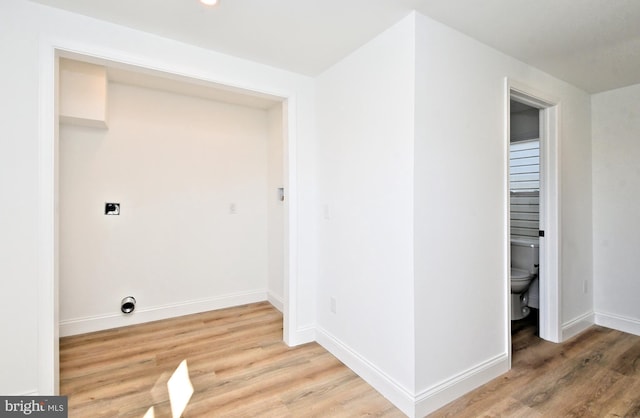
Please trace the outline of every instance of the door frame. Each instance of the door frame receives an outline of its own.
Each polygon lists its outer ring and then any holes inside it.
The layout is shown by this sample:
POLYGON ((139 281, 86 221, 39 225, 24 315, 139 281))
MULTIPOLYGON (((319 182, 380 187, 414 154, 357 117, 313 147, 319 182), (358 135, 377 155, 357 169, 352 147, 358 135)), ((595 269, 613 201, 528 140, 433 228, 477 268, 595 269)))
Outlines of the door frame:
MULTIPOLYGON (((516 80, 506 78, 505 88, 506 112, 505 146, 507 156, 510 139, 510 100, 512 99, 540 110, 540 188, 540 230, 544 231, 544 238, 540 238, 539 303, 539 336, 546 340, 557 343, 562 341, 561 322, 561 242, 561 230, 560 147, 560 114, 561 108, 560 101, 549 94, 538 90, 516 80)), ((510 201, 508 167, 509 163, 507 157, 506 166, 506 182, 507 210, 506 245, 508 249, 507 271, 510 271, 510 246, 509 242, 510 230, 510 201)), ((510 288, 507 295, 508 307, 509 352, 511 351, 510 288)))
POLYGON ((183 77, 258 94, 265 94, 282 99, 283 123, 283 180, 287 196, 284 212, 284 265, 283 338, 286 344, 293 346, 307 342, 308 336, 301 334, 298 317, 298 251, 299 233, 298 222, 299 210, 298 206, 297 143, 297 91, 293 88, 278 89, 271 86, 234 84, 202 69, 185 67, 178 62, 145 56, 66 39, 45 38, 41 39, 39 49, 38 165, 37 278, 38 325, 37 360, 37 382, 39 394, 59 394, 59 317, 58 294, 59 285, 58 192, 58 106, 57 102, 58 58, 62 55, 73 55, 102 60, 183 77))

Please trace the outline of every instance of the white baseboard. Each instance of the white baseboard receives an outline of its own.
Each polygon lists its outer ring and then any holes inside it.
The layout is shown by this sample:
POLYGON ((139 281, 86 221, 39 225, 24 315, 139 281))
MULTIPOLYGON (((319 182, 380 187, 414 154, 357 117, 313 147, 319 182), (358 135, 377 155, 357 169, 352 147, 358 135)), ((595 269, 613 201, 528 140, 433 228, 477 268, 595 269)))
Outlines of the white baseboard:
POLYGON ((268 300, 266 291, 252 291, 225 295, 211 298, 187 301, 175 304, 137 309, 130 315, 114 314, 59 321, 59 333, 61 337, 74 335, 153 321, 236 306, 268 300))
POLYGON ((47 395, 42 395, 38 393, 38 390, 30 390, 32 391, 17 393, 3 393, 2 396, 19 396, 23 397, 40 396, 45 396, 47 395))
POLYGON ((267 296, 267 300, 278 310, 282 313, 284 312, 284 302, 282 297, 273 293, 273 292, 269 291, 267 296))
POLYGON ((588 328, 594 324, 594 315, 591 311, 574 319, 562 325, 562 341, 565 341, 577 335, 588 328))
POLYGON ((319 344, 336 357, 373 387, 409 417, 413 417, 414 405, 414 398, 410 392, 348 346, 331 335, 319 326, 316 330, 316 339, 319 344))
POLYGON ((474 389, 507 372, 510 367, 507 353, 501 354, 438 384, 422 391, 415 396, 408 390, 346 345, 321 328, 317 328, 317 342, 330 352, 373 387, 405 414, 409 417, 422 417, 436 410, 474 389))
POLYGON ((417 394, 415 404, 415 417, 423 417, 435 411, 443 406, 507 372, 510 368, 508 354, 504 353, 495 357, 473 367, 445 381, 424 390, 417 394))
POLYGON ((640 321, 636 318, 631 318, 609 313, 597 312, 595 314, 595 324, 620 331, 640 336, 640 321))
POLYGON ((297 328, 294 334, 293 339, 290 343, 290 346, 295 346, 304 344, 316 341, 317 337, 316 329, 315 325, 308 325, 297 328))

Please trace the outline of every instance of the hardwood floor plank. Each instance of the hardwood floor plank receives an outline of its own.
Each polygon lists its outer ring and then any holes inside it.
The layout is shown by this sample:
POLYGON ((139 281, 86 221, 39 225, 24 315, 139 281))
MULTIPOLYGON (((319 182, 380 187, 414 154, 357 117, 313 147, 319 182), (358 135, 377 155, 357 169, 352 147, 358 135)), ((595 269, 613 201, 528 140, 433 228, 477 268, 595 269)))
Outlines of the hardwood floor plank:
POLYGON ((628 378, 625 377, 625 388, 621 396, 609 404, 610 408, 607 415, 614 417, 640 417, 640 377, 628 378))
POLYGON ((568 405, 564 413, 567 417, 601 417, 606 416, 610 409, 619 403, 629 383, 628 379, 624 376, 618 373, 603 369, 598 376, 592 376, 590 384, 584 383, 580 395, 582 401, 575 405, 568 405))
POLYGON ((507 417, 530 418, 541 418, 545 416, 540 412, 523 404, 519 401, 510 397, 508 397, 501 400, 496 400, 497 402, 484 411, 482 416, 493 417, 507 417))
POLYGON ((627 336, 629 341, 629 348, 613 359, 612 363, 609 367, 613 370, 626 376, 636 376, 640 375, 640 342, 632 340, 631 336, 627 336))

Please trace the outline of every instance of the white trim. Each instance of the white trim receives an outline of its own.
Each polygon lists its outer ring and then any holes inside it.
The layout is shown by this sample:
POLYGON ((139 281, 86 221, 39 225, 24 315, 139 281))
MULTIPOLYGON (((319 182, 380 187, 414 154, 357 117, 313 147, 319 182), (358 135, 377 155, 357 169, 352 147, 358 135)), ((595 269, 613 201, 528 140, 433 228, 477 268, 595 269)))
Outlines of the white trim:
POLYGON ((421 417, 435 411, 448 403, 507 372, 510 368, 510 355, 508 351, 495 357, 477 365, 455 376, 418 393, 416 397, 415 406, 415 416, 421 417))
POLYGON ((37 214, 38 220, 37 261, 37 298, 38 353, 37 382, 39 395, 57 395, 59 391, 59 356, 58 299, 57 238, 57 210, 56 181, 57 177, 56 162, 57 152, 56 115, 56 81, 57 68, 54 49, 49 45, 41 45, 39 51, 39 70, 38 117, 38 193, 37 214))
POLYGON ((597 325, 640 336, 640 320, 636 318, 632 318, 614 314, 602 312, 595 312, 595 324, 597 325))
POLYGON ((39 86, 38 177, 39 181, 38 200, 38 278, 38 394, 57 394, 59 385, 58 322, 58 310, 57 231, 57 188, 55 182, 57 178, 56 91, 56 59, 59 53, 94 58, 204 81, 284 98, 283 111, 286 116, 286 144, 283 149, 285 153, 285 180, 289 198, 286 205, 285 222, 288 231, 285 240, 285 267, 284 338, 288 345, 295 345, 306 341, 308 333, 296 331, 298 322, 296 305, 298 272, 297 257, 298 235, 298 218, 296 152, 297 133, 296 128, 297 113, 295 88, 280 91, 264 87, 264 81, 240 85, 201 66, 187 66, 176 60, 161 60, 144 55, 140 52, 129 52, 66 38, 60 39, 47 33, 40 36, 39 61, 39 86))
POLYGON ((510 237, 511 224, 510 219, 510 207, 511 203, 510 192, 510 105, 511 98, 509 79, 505 77, 505 101, 504 105, 505 111, 504 125, 503 154, 503 189, 504 208, 503 217, 505 224, 503 235, 504 248, 503 249, 504 262, 503 267, 503 288, 505 293, 503 314, 507 322, 505 329, 504 344, 504 349, 507 354, 508 368, 511 369, 512 357, 511 319, 512 305, 510 275, 510 262, 511 258, 510 237))
POLYGON ((283 185, 287 195, 285 199, 283 216, 285 220, 283 237, 284 243, 284 288, 283 315, 285 319, 283 323, 283 340, 289 346, 295 346, 302 343, 297 336, 296 328, 298 323, 297 316, 298 309, 297 304, 298 298, 297 294, 298 276, 298 203, 296 154, 297 155, 296 141, 292 139, 297 129, 295 111, 297 105, 295 96, 290 96, 283 104, 283 147, 285 151, 283 157, 284 172, 283 179, 283 185))
POLYGON ((317 337, 316 327, 314 323, 313 325, 306 325, 296 329, 295 333, 296 345, 304 344, 316 341, 317 337))
POLYGON ((580 316, 562 325, 562 341, 565 341, 577 335, 590 327, 594 324, 594 314, 591 312, 580 316))
POLYGON ((316 328, 317 338, 317 342, 332 354, 389 400, 404 413, 410 417, 414 417, 414 411, 415 399, 411 392, 382 371, 347 345, 330 334, 320 327, 316 328))
MULTIPOLYGON (((560 177, 561 169, 560 164, 561 158, 559 145, 561 128, 560 107, 559 100, 517 81, 506 77, 506 92, 507 100, 511 98, 534 107, 541 109, 541 123, 544 129, 541 133, 541 186, 542 192, 540 196, 542 208, 540 212, 541 218, 541 229, 545 231, 545 238, 540 240, 540 258, 541 262, 539 299, 540 305, 540 313, 539 328, 541 338, 554 342, 562 342, 561 315, 561 290, 560 281, 561 261, 560 246, 561 238, 560 177)), ((510 334, 510 325, 507 330, 510 334)))
POLYGON ((23 397, 40 396, 49 396, 47 395, 41 395, 37 390, 33 390, 28 392, 12 395, 2 395, 5 396, 19 396, 23 397))
POLYGON ((187 315, 259 302, 267 301, 267 291, 253 291, 226 295, 218 297, 195 300, 160 306, 156 306, 140 309, 138 300, 138 307, 130 314, 111 314, 60 321, 60 333, 61 337, 120 327, 187 315))
POLYGON ((425 389, 414 396, 411 391, 402 385, 359 354, 358 352, 323 329, 319 327, 316 330, 317 342, 368 383, 409 417, 422 417, 442 407, 457 398, 505 373, 510 369, 509 356, 508 351, 466 370, 451 378, 425 389))
POLYGON ((283 312, 284 308, 284 303, 282 297, 281 297, 270 291, 269 291, 267 295, 267 299, 269 303, 275 307, 278 311, 283 312))
POLYGON ((540 331, 541 338, 554 342, 561 342, 561 313, 562 289, 560 281, 561 263, 561 231, 560 216, 561 212, 560 169, 560 163, 561 159, 559 143, 560 133, 560 104, 546 108, 542 113, 545 127, 541 173, 544 183, 544 192, 541 196, 543 208, 545 238, 541 240, 540 250, 543 256, 544 265, 541 262, 542 275, 544 279, 539 281, 540 331))

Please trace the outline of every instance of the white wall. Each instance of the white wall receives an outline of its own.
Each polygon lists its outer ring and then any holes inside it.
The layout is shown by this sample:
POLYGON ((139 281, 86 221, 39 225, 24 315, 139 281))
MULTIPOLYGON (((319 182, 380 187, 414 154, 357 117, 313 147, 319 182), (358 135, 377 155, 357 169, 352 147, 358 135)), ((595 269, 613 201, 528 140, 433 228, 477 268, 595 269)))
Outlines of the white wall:
POLYGON ((459 388, 453 382, 461 376, 468 379, 477 373, 475 385, 508 369, 505 339, 507 331, 505 265, 505 142, 503 130, 504 116, 504 79, 508 70, 504 58, 488 48, 424 16, 416 14, 416 55, 415 252, 416 389, 418 417, 451 400, 470 388, 463 383, 459 388))
POLYGON ((55 393, 57 313, 55 309, 55 255, 53 249, 53 137, 55 120, 53 116, 54 47, 210 81, 287 97, 289 102, 288 143, 295 170, 285 180, 286 186, 296 197, 288 202, 295 228, 287 238, 292 245, 291 278, 285 291, 290 305, 285 311, 290 323, 284 324, 291 343, 305 342, 313 338, 309 331, 315 322, 314 299, 316 224, 314 138, 314 84, 309 78, 198 48, 119 26, 20 0, 0 1, 3 23, 0 27, 0 53, 13 64, 5 68, 0 81, 3 135, 0 141, 1 207, 0 263, 1 293, 16 298, 5 298, 0 309, 2 332, 11 343, 0 345, 0 394, 55 393))
MULTIPOLYGON (((108 91, 109 129, 96 129, 62 125, 60 131, 60 189, 60 310, 61 336, 267 299, 267 162, 269 123, 266 111, 110 82, 108 91), (125 316, 119 312, 119 301, 128 294, 137 298, 136 312, 125 316), (118 202, 121 206, 119 216, 104 216, 104 202, 118 202)), ((282 154, 282 146, 274 152, 282 154)))
POLYGON ((594 280, 595 307, 597 322, 603 325, 640 335, 640 283, 638 279, 637 262, 640 249, 640 166, 640 112, 640 84, 628 87, 592 95, 593 168, 594 280))
POLYGON ((564 333, 568 336, 573 334, 572 329, 579 329, 583 326, 574 327, 581 322, 593 322, 593 261, 592 188, 591 132, 590 125, 591 112, 590 97, 579 91, 573 93, 570 88, 565 89, 558 87, 554 91, 561 99, 560 147, 559 151, 561 168, 560 178, 561 238, 560 258, 561 270, 561 316, 564 333))
POLYGON ((581 91, 513 59, 418 13, 416 19, 415 251, 416 415, 421 416, 479 384, 499 374, 508 367, 507 354, 508 310, 507 303, 506 192, 505 85, 506 76, 558 98, 562 104, 561 136, 562 194, 562 281, 564 289, 561 308, 563 323, 591 311, 591 296, 574 291, 583 280, 591 278, 591 264, 590 163, 589 96, 581 91))
POLYGON ((377 37, 317 78, 317 111, 320 220, 319 241, 318 323, 319 341, 398 404, 403 410, 407 410, 414 383, 413 300, 413 221, 413 21, 404 20, 377 37), (336 312, 331 312, 331 298, 335 298, 336 312))
POLYGON ((583 280, 591 281, 590 99, 585 93, 415 12, 321 75, 317 84, 318 138, 321 212, 318 297, 319 340, 410 415, 421 416, 509 369, 508 250, 506 240, 507 152, 505 100, 505 76, 557 99, 562 109, 560 124, 562 234, 561 299, 562 327, 592 314, 591 294, 581 293, 583 280), (336 300, 336 313, 331 312, 331 297, 336 300))
POLYGON ((2 131, 0 138, 0 248, 0 292, 3 296, 0 308, 0 328, 4 341, 0 346, 0 394, 15 395, 37 392, 38 336, 37 284, 38 272, 38 150, 37 143, 38 127, 37 123, 38 103, 37 31, 29 32, 31 18, 22 13, 15 13, 16 2, 0 2, 0 12, 3 22, 0 26, 0 50, 5 57, 11 57, 12 66, 7 66, 0 78, 0 106, 3 110, 0 114, 0 124, 2 131))

